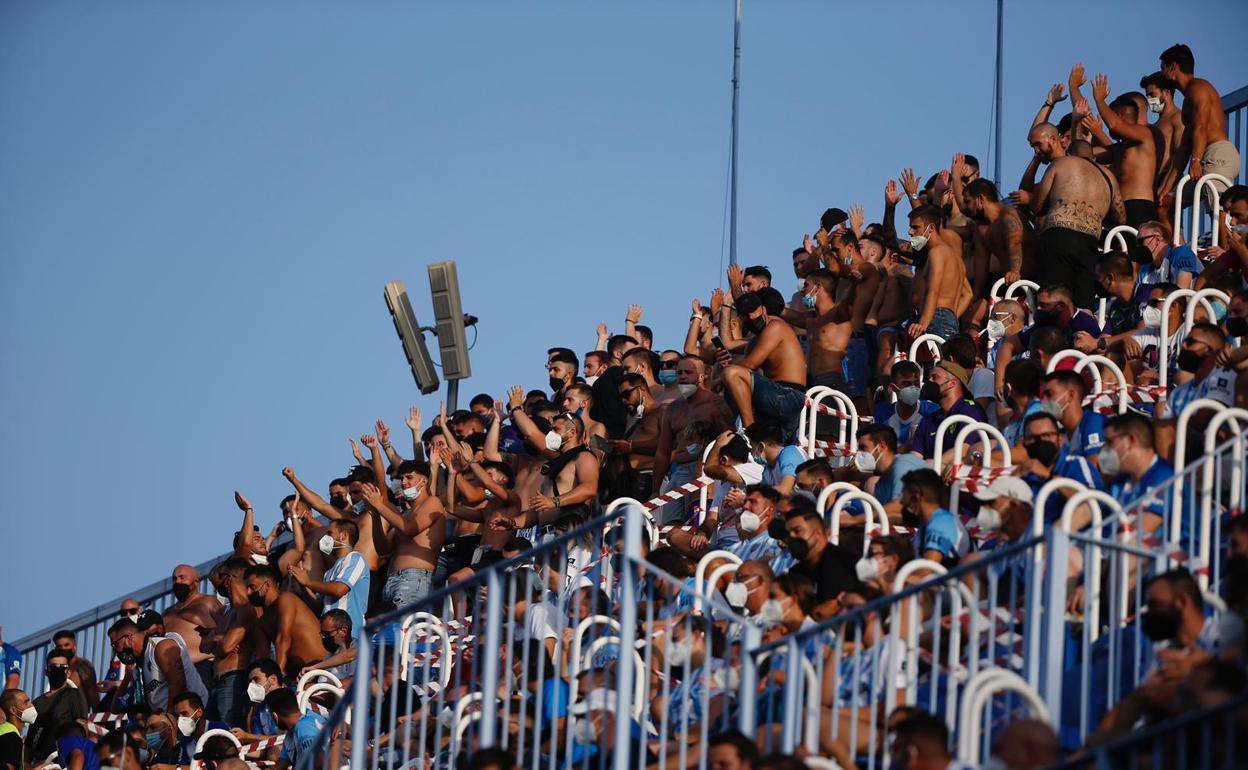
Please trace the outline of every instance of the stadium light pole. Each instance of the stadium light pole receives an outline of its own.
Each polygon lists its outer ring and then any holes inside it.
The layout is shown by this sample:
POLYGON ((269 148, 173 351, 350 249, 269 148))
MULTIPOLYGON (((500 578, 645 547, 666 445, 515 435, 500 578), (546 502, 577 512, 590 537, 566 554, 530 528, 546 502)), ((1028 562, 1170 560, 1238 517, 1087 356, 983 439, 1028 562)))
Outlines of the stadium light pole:
POLYGON ((741 24, 743 5, 743 0, 735 0, 734 47, 732 89, 731 137, 730 164, 730 226, 729 265, 737 266, 737 193, 738 169, 739 100, 741 37, 741 24))
POLYGON ((999 191, 1001 188, 1002 121, 1003 79, 1003 20, 1004 0, 997 0, 996 55, 995 112, 995 144, 994 167, 994 181, 999 191))

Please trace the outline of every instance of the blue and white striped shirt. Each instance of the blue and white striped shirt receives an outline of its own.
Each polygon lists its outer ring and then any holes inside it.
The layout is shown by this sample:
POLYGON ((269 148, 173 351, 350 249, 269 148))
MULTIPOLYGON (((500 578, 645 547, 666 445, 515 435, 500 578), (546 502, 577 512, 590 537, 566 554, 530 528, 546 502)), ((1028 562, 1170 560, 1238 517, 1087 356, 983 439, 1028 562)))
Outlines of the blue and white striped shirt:
POLYGON ((328 583, 335 582, 342 583, 348 587, 348 592, 338 599, 328 594, 322 596, 322 614, 333 609, 343 609, 351 618, 353 630, 362 628, 370 590, 370 574, 367 562, 361 553, 352 550, 345 556, 337 560, 325 574, 322 582, 328 583))

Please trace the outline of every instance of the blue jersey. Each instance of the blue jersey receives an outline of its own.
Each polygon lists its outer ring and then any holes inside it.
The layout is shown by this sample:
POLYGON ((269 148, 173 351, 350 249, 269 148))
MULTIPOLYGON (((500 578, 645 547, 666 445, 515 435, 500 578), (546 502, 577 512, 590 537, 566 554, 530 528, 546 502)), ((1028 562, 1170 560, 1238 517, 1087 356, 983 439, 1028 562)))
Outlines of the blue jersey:
POLYGON ((937 510, 926 524, 921 528, 919 537, 916 541, 917 556, 922 557, 927 550, 937 550, 942 556, 942 564, 948 568, 953 568, 970 550, 970 539, 960 519, 950 511, 942 508, 937 510))
POLYGON ((1068 438, 1061 453, 1061 460, 1066 454, 1074 453, 1089 458, 1096 456, 1104 445, 1104 432, 1105 416, 1094 410, 1086 410, 1074 431, 1068 438))
MULTIPOLYGON (((1163 494, 1155 491, 1168 484, 1174 475, 1174 469, 1166 460, 1155 456, 1153 462, 1141 477, 1138 483, 1133 481, 1125 474, 1121 474, 1110 483, 1109 494, 1123 506, 1124 510, 1140 503, 1140 513, 1147 512, 1161 517, 1163 522, 1161 531, 1140 532, 1144 537, 1159 536, 1163 537, 1167 534, 1165 525, 1172 489, 1167 489, 1163 494)), ((1186 548, 1190 547, 1190 533, 1188 523, 1191 517, 1183 516, 1180 546, 1186 548)), ((1176 511, 1177 515, 1182 515, 1182 511, 1176 511)))
POLYGON ((893 402, 884 402, 876 405, 873 415, 875 425, 886 425, 892 428, 897 436, 898 447, 904 447, 908 445, 911 439, 914 428, 925 415, 940 411, 939 405, 930 401, 920 400, 915 410, 910 417, 903 420, 897 413, 897 404, 893 402))
POLYGON ((10 675, 16 675, 20 676, 21 672, 22 658, 20 651, 13 645, 6 643, 0 644, 0 669, 3 673, 3 677, 7 680, 10 675))
POLYGON ((315 744, 327 722, 326 718, 313 711, 308 711, 298 721, 292 729, 288 731, 281 747, 279 759, 295 765, 306 752, 315 750, 315 744))
POLYGON ((346 586, 349 591, 339 599, 327 594, 322 596, 322 615, 329 610, 342 609, 351 617, 353 630, 362 628, 370 591, 370 574, 367 562, 362 554, 356 551, 352 551, 336 561, 324 575, 322 582, 327 583, 337 582, 346 586))
POLYGON ((762 477, 762 483, 772 486, 778 486, 785 477, 791 476, 795 477, 797 466, 807 459, 799 448, 795 446, 785 446, 780 451, 775 462, 765 466, 762 477))

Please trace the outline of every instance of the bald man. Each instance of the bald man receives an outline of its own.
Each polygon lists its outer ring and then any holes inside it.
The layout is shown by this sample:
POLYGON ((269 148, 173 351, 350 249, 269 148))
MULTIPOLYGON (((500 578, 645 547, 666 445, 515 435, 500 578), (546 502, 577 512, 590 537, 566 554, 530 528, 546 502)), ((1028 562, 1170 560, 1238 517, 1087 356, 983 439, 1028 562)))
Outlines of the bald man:
POLYGON ((221 618, 223 607, 217 599, 203 594, 199 589, 200 578, 196 569, 191 565, 179 564, 172 573, 173 593, 177 601, 163 613, 166 631, 176 633, 184 640, 192 661, 209 690, 214 682, 212 656, 200 651, 201 638, 205 632, 215 630, 221 618))
POLYGON ((1037 770, 1057 764, 1061 758, 1061 746, 1057 735, 1048 723, 1037 719, 1022 719, 1014 722, 1003 728, 997 738, 993 753, 1004 765, 1012 770, 1037 770))

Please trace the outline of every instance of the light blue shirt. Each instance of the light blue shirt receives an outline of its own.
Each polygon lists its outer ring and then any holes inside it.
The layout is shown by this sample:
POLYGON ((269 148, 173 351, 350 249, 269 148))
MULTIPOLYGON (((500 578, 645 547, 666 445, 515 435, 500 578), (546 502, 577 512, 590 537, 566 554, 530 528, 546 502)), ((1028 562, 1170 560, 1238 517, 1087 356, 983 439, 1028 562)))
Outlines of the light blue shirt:
POLYGON ((351 618, 353 631, 362 628, 370 591, 370 574, 367 562, 361 553, 352 550, 345 556, 337 560, 324 575, 322 582, 328 583, 335 582, 348 586, 348 592, 338 599, 327 594, 322 596, 322 613, 334 609, 343 609, 351 618))
POLYGON ((286 761, 293 765, 309 750, 314 750, 316 741, 327 722, 326 718, 313 711, 308 711, 298 721, 292 729, 288 731, 281 747, 279 759, 286 761))
POLYGON ((921 535, 918 541, 918 556, 922 557, 923 553, 929 550, 939 551, 943 558, 943 565, 948 568, 955 566, 969 551, 970 539, 960 519, 948 510, 942 508, 937 510, 929 521, 921 530, 921 535))
POLYGON ((766 464, 762 477, 762 483, 773 487, 778 486, 785 477, 791 476, 795 477, 797 466, 807 459, 798 447, 790 445, 781 449, 774 463, 766 464))
POLYGON ((913 454, 906 453, 896 455, 888 471, 882 474, 874 489, 874 495, 881 504, 887 504, 900 498, 902 490, 902 479, 909 473, 915 470, 931 468, 927 462, 913 454))
POLYGON ((779 575, 791 567, 795 560, 787 550, 782 548, 780 542, 772 538, 764 528, 750 538, 740 541, 728 549, 744 561, 763 561, 768 562, 774 574, 779 575))

